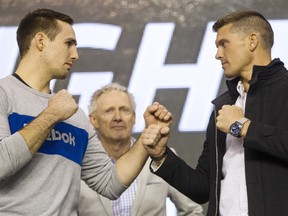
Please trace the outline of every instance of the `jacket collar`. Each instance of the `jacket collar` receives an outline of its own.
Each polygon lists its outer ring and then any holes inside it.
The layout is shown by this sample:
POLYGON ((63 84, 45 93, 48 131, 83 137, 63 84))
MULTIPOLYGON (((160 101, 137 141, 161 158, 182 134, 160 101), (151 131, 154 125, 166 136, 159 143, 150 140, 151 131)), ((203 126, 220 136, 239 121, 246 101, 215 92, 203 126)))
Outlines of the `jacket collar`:
MULTIPOLYGON (((268 79, 276 74, 281 70, 283 69, 283 67, 284 63, 278 58, 277 58, 272 61, 271 61, 269 65, 265 66, 259 66, 255 65, 253 66, 252 77, 250 81, 249 80, 250 85, 253 85, 257 83, 257 81, 262 80, 268 79)), ((230 97, 233 100, 226 101, 222 101, 221 98, 226 98, 225 100, 227 100, 226 96, 227 92, 221 95, 211 102, 215 105, 219 102, 221 103, 221 101, 227 104, 229 104, 235 102, 234 100, 236 100, 239 94, 236 87, 238 83, 241 78, 239 77, 235 77, 235 78, 228 80, 226 80, 226 83, 230 97)))
MULTIPOLYGON (((278 58, 277 58, 272 61, 271 61, 269 65, 265 66, 259 66, 255 65, 253 66, 252 77, 250 81, 249 82, 250 85, 256 84, 258 80, 263 80, 268 79, 278 73, 283 67, 284 63, 278 58)), ((226 82, 226 84, 231 96, 239 95, 238 94, 236 87, 240 78, 241 77, 237 77, 229 81, 228 79, 226 82)))
POLYGON ((263 80, 268 79, 276 74, 283 68, 284 64, 279 58, 277 58, 272 61, 271 61, 269 65, 265 66, 253 66, 252 78, 251 79, 249 82, 251 86, 252 85, 254 84, 259 80, 263 80))

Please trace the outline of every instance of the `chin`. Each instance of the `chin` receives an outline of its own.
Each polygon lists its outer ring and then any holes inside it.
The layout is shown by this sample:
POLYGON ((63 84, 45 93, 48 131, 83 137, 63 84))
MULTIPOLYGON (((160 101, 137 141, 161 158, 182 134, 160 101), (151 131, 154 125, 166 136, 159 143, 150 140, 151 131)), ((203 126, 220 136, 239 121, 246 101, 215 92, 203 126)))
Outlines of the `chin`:
POLYGON ((234 77, 235 79, 235 76, 227 75, 229 76, 225 75, 225 78, 229 80, 233 79, 234 77))
POLYGON ((118 140, 122 140, 127 138, 128 137, 122 134, 118 134, 114 136, 114 139, 118 140))
POLYGON ((67 78, 68 74, 68 71, 67 73, 57 74, 59 75, 55 76, 55 79, 63 80, 63 79, 67 78))
POLYGON ((235 76, 235 75, 228 72, 225 72, 224 70, 224 75, 227 79, 231 79, 237 76, 235 76))

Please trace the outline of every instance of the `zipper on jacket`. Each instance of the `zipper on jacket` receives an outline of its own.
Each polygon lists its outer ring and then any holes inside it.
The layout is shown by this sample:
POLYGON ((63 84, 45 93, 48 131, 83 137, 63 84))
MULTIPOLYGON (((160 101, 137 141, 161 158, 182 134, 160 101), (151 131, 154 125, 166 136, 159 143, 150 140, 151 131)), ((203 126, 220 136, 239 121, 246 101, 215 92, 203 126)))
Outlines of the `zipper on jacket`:
POLYGON ((217 116, 216 115, 217 111, 216 113, 216 109, 214 106, 214 110, 215 126, 215 148, 216 156, 215 154, 216 158, 216 171, 215 190, 215 216, 217 216, 218 202, 219 202, 218 199, 218 180, 219 182, 218 175, 219 177, 218 173, 219 171, 218 166, 219 168, 218 159, 218 150, 217 139, 217 135, 216 118, 217 116))

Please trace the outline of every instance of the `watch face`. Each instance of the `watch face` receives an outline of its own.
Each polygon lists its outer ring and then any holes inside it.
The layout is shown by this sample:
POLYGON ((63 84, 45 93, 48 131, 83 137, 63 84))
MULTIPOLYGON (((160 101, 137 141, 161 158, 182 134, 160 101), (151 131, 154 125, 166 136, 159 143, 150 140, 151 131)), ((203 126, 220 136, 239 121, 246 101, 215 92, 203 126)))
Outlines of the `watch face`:
POLYGON ((241 133, 242 125, 238 122, 236 122, 232 124, 230 128, 230 134, 234 136, 239 138, 240 136, 241 138, 241 133))

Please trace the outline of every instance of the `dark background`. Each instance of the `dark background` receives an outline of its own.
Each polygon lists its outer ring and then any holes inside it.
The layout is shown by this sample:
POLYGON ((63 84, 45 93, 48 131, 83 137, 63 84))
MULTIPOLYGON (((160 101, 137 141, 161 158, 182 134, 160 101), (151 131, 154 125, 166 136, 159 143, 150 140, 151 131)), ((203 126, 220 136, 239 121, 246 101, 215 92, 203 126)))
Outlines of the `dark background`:
MULTIPOLYGON (((248 9, 256 10, 260 12, 268 19, 288 19, 288 0, 176 0, 81 0, 75 0, 71 1, 65 0, 39 0, 35 1, 19 0, 0 0, 0 26, 17 26, 21 18, 29 11, 42 7, 53 9, 68 14, 73 17, 75 23, 81 23, 88 22, 95 23, 114 24, 123 28, 122 34, 115 51, 110 51, 83 49, 78 50, 81 58, 72 69, 72 73, 75 71, 114 71, 113 81, 128 86, 130 78, 144 29, 146 23, 157 22, 174 22, 176 26, 171 45, 166 60, 166 64, 174 64, 195 63, 197 59, 207 22, 216 20, 226 14, 237 10, 248 9)), ((189 164, 194 167, 201 152, 203 142, 205 138, 204 132, 180 132, 177 130, 182 108, 180 105, 184 105, 187 90, 183 89, 163 89, 157 91, 155 99, 169 108, 172 112, 174 116, 174 120, 169 145, 175 148, 178 154, 189 164)), ((69 81, 69 77, 65 80, 56 82, 54 92, 63 88, 67 88, 69 81)), ((218 94, 222 92, 226 89, 223 78, 218 94)), ((0 50, 1 53, 6 51, 0 50)))

